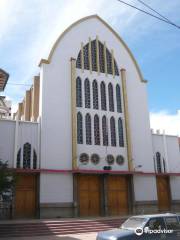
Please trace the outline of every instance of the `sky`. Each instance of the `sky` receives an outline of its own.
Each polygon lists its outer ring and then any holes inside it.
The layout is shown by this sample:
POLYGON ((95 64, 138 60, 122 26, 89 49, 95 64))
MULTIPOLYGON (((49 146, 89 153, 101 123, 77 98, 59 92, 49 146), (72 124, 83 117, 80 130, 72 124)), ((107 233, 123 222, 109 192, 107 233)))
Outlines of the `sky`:
MULTIPOLYGON (((47 58, 49 52, 53 44, 60 34, 71 24, 75 21, 88 15, 97 14, 116 30, 131 50, 139 65, 143 75, 144 79, 148 80, 147 89, 151 128, 156 129, 165 130, 167 134, 180 135, 180 104, 180 96, 179 92, 180 88, 180 29, 174 27, 144 14, 136 10, 122 4, 116 0, 15 0, 0 0, 0 67, 9 73, 10 77, 4 93, 3 94, 13 101, 13 110, 15 111, 18 102, 22 101, 26 89, 28 89, 32 83, 32 79, 39 71, 38 64, 41 58, 47 58), (27 84, 25 85, 14 85, 12 84, 27 84)), ((145 2, 175 23, 180 25, 180 0, 143 0, 145 2)), ((125 0, 125 1, 143 9, 147 10, 143 5, 136 0, 125 0)))

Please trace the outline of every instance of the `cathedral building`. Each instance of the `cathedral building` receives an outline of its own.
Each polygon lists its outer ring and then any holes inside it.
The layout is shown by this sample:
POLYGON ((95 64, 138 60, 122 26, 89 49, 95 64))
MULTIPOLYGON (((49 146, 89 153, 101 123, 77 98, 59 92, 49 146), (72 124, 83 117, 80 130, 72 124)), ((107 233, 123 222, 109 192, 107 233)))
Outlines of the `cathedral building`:
POLYGON ((13 210, 13 217, 38 217, 42 218, 59 217, 67 217, 106 216, 173 211, 180 211, 180 157, 178 137, 174 136, 168 136, 163 133, 152 133, 150 129, 149 114, 147 99, 147 81, 143 78, 140 68, 128 47, 116 32, 99 16, 93 15, 82 19, 76 22, 63 32, 54 44, 47 59, 41 59, 39 66, 39 75, 34 77, 33 86, 26 93, 24 100, 20 103, 14 120, 0 120, 0 135, 4 137, 0 144, 0 158, 8 161, 11 168, 17 172, 18 178, 14 197, 13 210))

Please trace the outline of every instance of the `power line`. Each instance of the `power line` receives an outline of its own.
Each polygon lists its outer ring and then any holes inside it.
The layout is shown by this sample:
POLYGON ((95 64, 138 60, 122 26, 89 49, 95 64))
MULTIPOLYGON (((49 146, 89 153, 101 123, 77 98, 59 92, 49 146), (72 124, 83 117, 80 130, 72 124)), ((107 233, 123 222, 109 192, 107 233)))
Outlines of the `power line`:
POLYGON ((170 22, 170 21, 163 18, 161 18, 151 13, 141 9, 135 6, 125 2, 121 0, 116 0, 124 4, 133 8, 146 14, 157 19, 173 26, 179 29, 180 29, 180 26, 177 25, 170 22))
POLYGON ((179 26, 174 23, 168 19, 168 18, 164 16, 154 9, 152 7, 141 0, 136 0, 154 12, 167 21, 173 25, 179 28, 179 26))
POLYGON ((27 84, 13 83, 7 83, 7 85, 11 85, 24 86, 32 86, 32 84, 27 84))

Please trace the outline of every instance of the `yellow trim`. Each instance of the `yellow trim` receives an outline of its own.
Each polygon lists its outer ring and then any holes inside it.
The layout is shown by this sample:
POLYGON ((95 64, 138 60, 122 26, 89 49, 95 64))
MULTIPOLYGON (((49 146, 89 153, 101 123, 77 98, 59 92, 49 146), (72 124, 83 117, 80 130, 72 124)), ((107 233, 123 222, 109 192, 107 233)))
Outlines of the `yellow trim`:
POLYGON ((100 70, 99 61, 99 39, 97 35, 96 38, 96 60, 97 68, 98 76, 100 74, 100 70))
POLYGON ((112 48, 111 53, 112 59, 111 57, 112 61, 112 71, 113 79, 115 77, 115 73, 114 60, 114 52, 112 48))
POLYGON ((71 119, 72 128, 72 168, 75 169, 77 168, 77 125, 76 108, 76 59, 71 58, 71 110, 72 116, 71 114, 72 120, 71 119))
POLYGON ((120 71, 121 73, 122 85, 123 95, 124 109, 125 121, 126 135, 127 143, 127 147, 128 163, 129 171, 133 171, 132 154, 132 150, 131 135, 130 131, 129 116, 128 105, 128 101, 126 85, 126 71, 125 69, 121 69, 120 71))
POLYGON ((105 67, 105 71, 106 77, 108 75, 107 72, 107 64, 106 51, 106 42, 104 42, 104 61, 105 67))
POLYGON ((90 74, 92 74, 92 64, 91 51, 91 39, 89 36, 89 49, 88 47, 89 55, 89 64, 90 74))
POLYGON ((38 65, 40 67, 43 63, 48 64, 50 64, 50 61, 46 59, 41 59, 38 65))
POLYGON ((84 71, 84 48, 82 47, 84 47, 82 42, 81 45, 81 69, 83 73, 84 71))
POLYGON ((58 38, 54 44, 46 61, 45 59, 44 59, 40 61, 40 67, 41 63, 44 63, 48 64, 50 63, 54 52, 57 46, 60 41, 65 35, 67 33, 74 27, 79 24, 90 19, 94 19, 93 18, 97 19, 107 27, 116 37, 125 48, 129 54, 136 67, 137 71, 142 82, 144 82, 144 80, 142 74, 138 65, 132 53, 128 47, 125 43, 120 37, 116 31, 112 29, 113 28, 109 25, 101 18, 97 15, 90 15, 75 22, 66 29, 58 38), (47 62, 44 62, 45 61, 47 62))

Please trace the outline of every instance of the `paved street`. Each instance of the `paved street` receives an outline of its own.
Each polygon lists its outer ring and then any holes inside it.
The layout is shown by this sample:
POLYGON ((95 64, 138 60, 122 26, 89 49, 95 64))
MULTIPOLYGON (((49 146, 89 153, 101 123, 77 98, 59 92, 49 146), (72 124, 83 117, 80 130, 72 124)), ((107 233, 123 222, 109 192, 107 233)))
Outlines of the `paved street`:
POLYGON ((1 238, 1 240, 3 239, 4 240, 95 240, 96 238, 97 233, 87 233, 83 234, 75 234, 64 236, 60 235, 62 236, 47 236, 33 237, 35 236, 31 237, 19 237, 15 238, 17 237, 9 238, 1 238))

